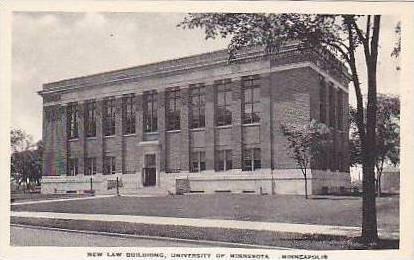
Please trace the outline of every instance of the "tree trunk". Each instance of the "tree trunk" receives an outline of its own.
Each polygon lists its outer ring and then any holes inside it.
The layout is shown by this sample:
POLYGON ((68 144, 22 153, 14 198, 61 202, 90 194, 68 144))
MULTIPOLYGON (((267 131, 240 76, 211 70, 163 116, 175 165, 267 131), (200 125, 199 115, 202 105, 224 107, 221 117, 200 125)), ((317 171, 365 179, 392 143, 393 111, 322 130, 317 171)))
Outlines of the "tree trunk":
POLYGON ((378 187, 377 191, 378 195, 378 197, 381 197, 381 191, 382 193, 381 186, 381 174, 379 174, 377 178, 378 179, 377 183, 378 187))
POLYGON ((307 176, 308 175, 304 174, 304 178, 305 188, 305 198, 308 199, 308 195, 307 184, 307 176))
MULTIPOLYGON (((367 122, 366 131, 366 143, 363 148, 363 190, 362 213, 362 239, 367 242, 377 242, 378 238, 376 208, 375 172, 375 161, 376 153, 375 149, 376 143, 376 121, 377 99, 377 88, 376 84, 378 45, 378 39, 380 27, 380 16, 375 14, 372 32, 372 36, 370 44, 370 51, 365 47, 368 82, 367 122)), ((369 41, 369 34, 366 40, 369 41)))

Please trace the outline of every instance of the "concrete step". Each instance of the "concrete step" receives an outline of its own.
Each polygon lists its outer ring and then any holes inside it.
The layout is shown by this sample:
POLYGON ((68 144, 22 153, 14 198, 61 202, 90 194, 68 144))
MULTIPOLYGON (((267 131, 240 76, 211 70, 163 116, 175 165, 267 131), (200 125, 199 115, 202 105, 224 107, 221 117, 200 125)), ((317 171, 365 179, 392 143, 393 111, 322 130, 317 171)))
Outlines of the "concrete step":
POLYGON ((159 188, 146 187, 144 188, 128 188, 120 189, 119 191, 121 196, 122 195, 168 195, 168 193, 166 190, 159 188))

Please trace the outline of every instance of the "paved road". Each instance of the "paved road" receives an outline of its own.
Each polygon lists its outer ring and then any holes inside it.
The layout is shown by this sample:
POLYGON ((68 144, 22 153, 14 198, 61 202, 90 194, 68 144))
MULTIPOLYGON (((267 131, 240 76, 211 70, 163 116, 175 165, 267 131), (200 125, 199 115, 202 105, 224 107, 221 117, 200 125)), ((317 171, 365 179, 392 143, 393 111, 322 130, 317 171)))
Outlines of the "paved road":
POLYGON ((195 243, 170 240, 158 240, 135 238, 116 237, 107 235, 89 234, 41 229, 34 228, 11 226, 11 246, 63 246, 74 247, 78 246, 87 247, 116 247, 120 246, 125 247, 197 247, 204 246, 194 242, 195 243))

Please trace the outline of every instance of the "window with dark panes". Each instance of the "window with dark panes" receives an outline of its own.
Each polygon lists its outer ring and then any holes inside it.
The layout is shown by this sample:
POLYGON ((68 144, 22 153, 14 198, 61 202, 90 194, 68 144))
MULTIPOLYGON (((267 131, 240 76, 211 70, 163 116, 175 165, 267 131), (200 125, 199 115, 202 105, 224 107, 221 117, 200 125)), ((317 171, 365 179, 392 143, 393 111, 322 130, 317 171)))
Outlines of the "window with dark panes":
POLYGON ((253 171, 261 168, 261 157, 260 148, 245 148, 243 151, 243 171, 253 171))
POLYGON ((70 103, 67 108, 67 128, 68 132, 67 134, 69 139, 78 138, 78 104, 76 103, 70 103))
POLYGON ((96 173, 96 158, 86 158, 85 163, 85 175, 95 175, 96 173))
POLYGON ((232 169, 232 150, 218 150, 216 153, 216 171, 224 171, 232 169))
POLYGON ((166 114, 167 126, 167 130, 179 130, 180 128, 180 120, 181 106, 180 93, 179 88, 175 88, 167 90, 167 109, 166 114))
POLYGON ((104 126, 104 135, 107 136, 115 135, 116 107, 116 102, 115 98, 111 98, 109 99, 105 99, 104 102, 104 116, 103 120, 104 126))
POLYGON ((231 111, 232 103, 232 96, 231 81, 230 79, 227 79, 216 82, 216 126, 230 125, 232 122, 232 109, 231 111))
POLYGON ((319 93, 320 99, 320 122, 325 124, 326 122, 327 124, 326 111, 326 87, 325 82, 322 78, 320 85, 319 93))
POLYGON ((78 159, 76 158, 69 158, 68 161, 68 176, 73 176, 78 175, 78 159))
POLYGON ((122 102, 122 106, 123 126, 123 134, 134 134, 135 132, 136 117, 135 110, 136 112, 135 99, 135 95, 131 94, 123 96, 122 102))
POLYGON ((205 158, 205 152, 203 151, 200 151, 196 152, 192 152, 191 155, 191 172, 200 172, 205 170, 206 169, 205 158))
POLYGON ((154 132, 158 130, 157 125, 157 95, 156 91, 150 91, 144 93, 144 131, 147 132, 154 132))
POLYGON ((256 123, 260 122, 260 79, 258 75, 254 75, 242 78, 243 95, 243 100, 242 104, 243 108, 243 115, 242 119, 244 124, 256 123))
POLYGON ((96 135, 96 102, 94 101, 88 101, 86 104, 86 119, 85 126, 86 136, 89 137, 95 137, 96 135))
POLYGON ((204 84, 200 83, 202 84, 191 85, 190 88, 191 119, 191 123, 190 127, 193 128, 200 128, 205 127, 205 89, 204 84))
POLYGON ((103 174, 106 175, 115 174, 116 172, 116 164, 115 157, 111 156, 105 156, 104 159, 104 170, 103 174))

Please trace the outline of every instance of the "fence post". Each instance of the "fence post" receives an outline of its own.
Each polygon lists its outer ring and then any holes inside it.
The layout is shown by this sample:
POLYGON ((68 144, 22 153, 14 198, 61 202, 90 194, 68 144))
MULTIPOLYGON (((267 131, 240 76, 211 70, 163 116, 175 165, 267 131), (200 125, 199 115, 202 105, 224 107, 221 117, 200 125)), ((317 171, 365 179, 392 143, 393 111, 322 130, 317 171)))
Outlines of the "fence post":
POLYGON ((119 180, 117 176, 116 178, 116 193, 118 197, 119 195, 119 180))

